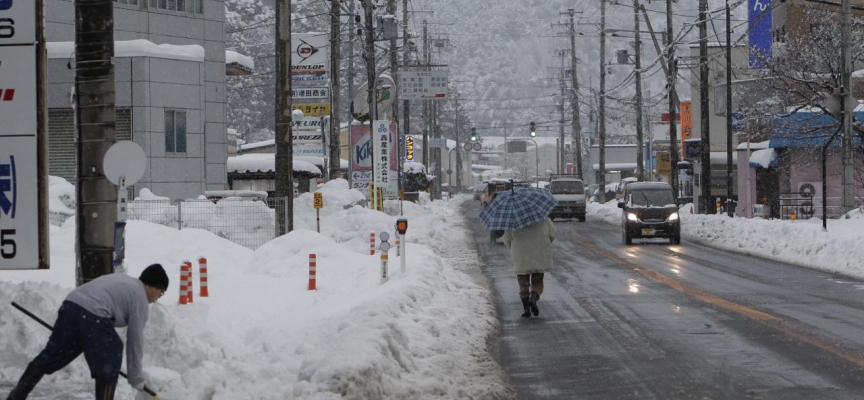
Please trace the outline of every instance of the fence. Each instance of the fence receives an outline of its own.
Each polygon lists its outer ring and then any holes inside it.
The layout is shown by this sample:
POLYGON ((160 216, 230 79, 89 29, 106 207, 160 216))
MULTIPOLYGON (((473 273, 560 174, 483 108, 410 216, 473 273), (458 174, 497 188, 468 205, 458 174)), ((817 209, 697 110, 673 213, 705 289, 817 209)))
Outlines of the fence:
POLYGON ((276 208, 281 207, 287 211, 287 198, 226 198, 219 200, 200 199, 172 202, 168 200, 136 200, 129 203, 128 210, 128 220, 137 220, 151 222, 178 229, 191 228, 207 230, 221 237, 254 250, 274 238, 276 230, 276 208))
MULTIPOLYGON (((781 219, 790 219, 794 215, 796 219, 809 219, 815 217, 822 218, 822 197, 802 196, 797 193, 779 193, 779 201, 780 215, 781 219)), ((827 197, 828 201, 826 205, 827 214, 828 218, 837 218, 841 216, 843 212, 842 201, 841 197, 827 197)))

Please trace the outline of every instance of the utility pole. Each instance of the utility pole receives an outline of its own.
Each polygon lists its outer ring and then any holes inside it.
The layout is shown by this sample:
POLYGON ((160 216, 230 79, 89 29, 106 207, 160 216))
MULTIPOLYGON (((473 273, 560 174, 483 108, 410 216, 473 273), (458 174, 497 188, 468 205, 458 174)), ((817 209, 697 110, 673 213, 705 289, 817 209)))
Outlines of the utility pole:
POLYGON ((597 200, 602 204, 606 202, 605 161, 605 144, 606 136, 605 113, 605 90, 606 70, 605 55, 606 35, 605 31, 606 23, 606 0, 601 0, 601 21, 600 44, 600 78, 599 101, 599 164, 598 189, 601 194, 597 200))
POLYGON ((113 61, 114 26, 113 15, 113 3, 100 0, 75 0, 75 38, 75 68, 76 126, 78 137, 76 144, 77 164, 76 191, 77 206, 76 215, 76 238, 77 248, 76 285, 80 286, 101 276, 113 273, 114 225, 117 215, 117 190, 107 178, 102 166, 105 154, 116 141, 115 106, 115 77, 113 61))
MULTIPOLYGON (((429 133, 431 126, 431 104, 429 100, 423 100, 423 106, 424 126, 422 142, 423 150, 423 162, 428 172, 431 166, 429 142, 429 133)), ((423 22, 423 59, 426 66, 430 65, 430 57, 428 37, 428 23, 425 19, 423 22)), ((436 175, 436 179, 440 181, 440 176, 436 175)))
MULTIPOLYGON (((374 120, 378 119, 377 98, 376 92, 377 86, 374 39, 373 0, 363 0, 365 15, 365 23, 366 45, 364 53, 364 57, 367 71, 368 102, 369 112, 369 122, 370 138, 374 137, 374 120)), ((373 202, 373 208, 377 210, 379 187, 374 187, 372 198, 373 202)), ((375 171, 373 167, 373 182, 375 171)), ((388 151, 387 148, 382 151, 388 151)), ((375 162, 373 159, 373 166, 375 162)))
POLYGON ((642 120, 643 109, 641 60, 641 37, 639 17, 639 4, 638 0, 633 0, 634 14, 635 48, 635 68, 636 90, 635 98, 637 137, 637 179, 644 182, 644 136, 642 120))
MULTIPOLYGON (((402 48, 403 59, 402 63, 406 70, 409 63, 409 42, 408 25, 409 21, 408 4, 408 0, 403 0, 403 33, 402 48)), ((411 133, 410 128, 410 101, 406 99, 403 102, 403 112, 402 117, 404 121, 403 133, 407 135, 411 133)), ((424 147, 425 149, 425 142, 424 147)))
POLYGON ((582 142, 579 97, 579 87, 577 69, 576 44, 575 25, 574 19, 575 9, 569 9, 568 12, 570 19, 569 23, 571 46, 571 74, 572 88, 571 105, 573 113, 572 128, 572 140, 575 144, 574 161, 574 165, 576 169, 576 173, 579 179, 583 179, 582 142))
MULTIPOLYGON (((460 143, 460 139, 462 128, 460 122, 460 113, 459 100, 455 99, 455 108, 454 112, 455 116, 455 149, 457 151, 456 176, 457 194, 462 192, 462 161, 460 143)), ((452 188, 448 188, 450 191, 452 194, 452 188)), ((448 158, 448 165, 450 161, 448 158)))
MULTIPOLYGON (((355 13, 355 0, 348 1, 350 17, 349 20, 349 29, 348 52, 347 61, 348 89, 348 105, 355 100, 355 89, 356 75, 354 63, 355 52, 354 47, 355 35, 357 34, 356 29, 355 20, 357 16, 355 13)), ((349 121, 353 120, 353 115, 348 114, 348 119, 349 121)), ((349 132, 350 130, 350 122, 349 124, 349 132)))
POLYGON ((402 125, 402 121, 399 116, 400 105, 399 98, 401 83, 399 76, 398 53, 397 48, 398 32, 395 28, 396 21, 395 16, 397 11, 396 6, 396 0, 388 0, 386 11, 392 20, 394 30, 393 35, 390 40, 390 56, 391 72, 394 83, 391 93, 393 97, 392 108, 392 115, 396 122, 397 128, 394 133, 397 144, 396 148, 397 172, 397 195, 401 200, 401 191, 403 173, 402 168, 404 149, 404 135, 408 132, 399 129, 402 125))
POLYGON ((340 80, 341 55, 340 42, 340 22, 341 2, 338 0, 331 0, 331 33, 330 37, 331 41, 330 51, 331 61, 331 90, 330 139, 330 174, 329 179, 337 179, 339 173, 341 157, 340 152, 341 145, 340 140, 341 121, 340 116, 341 105, 340 100, 340 89, 341 85, 340 80))
MULTIPOLYGON (((732 143, 733 145, 732 134, 732 85, 731 36, 731 10, 728 0, 726 0, 725 13, 726 11, 726 85, 727 89, 726 96, 726 113, 727 155, 727 215, 732 218, 733 214, 732 206, 733 187, 733 175, 732 168, 733 162, 732 143)), ((749 176, 749 158, 748 160, 748 174, 749 176)), ((749 199, 745 202, 749 203, 749 199)))
POLYGON ((678 197, 678 166, 679 154, 677 137, 676 118, 676 101, 677 97, 675 87, 677 76, 674 53, 674 42, 672 28, 672 0, 666 0, 667 10, 667 54, 669 86, 669 115, 670 119, 669 124, 671 167, 671 175, 670 179, 676 201, 678 197))
MULTIPOLYGON (((709 214, 709 205, 712 203, 711 198, 711 163, 710 150, 711 146, 710 135, 709 102, 709 77, 707 35, 707 0, 699 0, 699 20, 700 82, 699 86, 700 112, 700 129, 702 146, 701 162, 702 166, 701 171, 701 189, 699 209, 702 214, 709 214)), ((731 93, 731 87, 727 87, 727 93, 731 93)), ((726 115, 728 121, 732 115, 726 115)))
POLYGON ((559 123, 559 140, 560 142, 558 159, 560 160, 557 167, 557 173, 561 174, 565 172, 565 155, 564 126, 565 122, 564 105, 565 93, 567 93, 567 87, 565 79, 565 60, 566 50, 562 50, 560 53, 561 59, 561 64, 560 89, 561 92, 559 104, 559 112, 560 116, 559 123))
POLYGON ((276 145, 275 164, 276 175, 275 188, 277 198, 285 199, 285 207, 276 207, 276 236, 281 236, 293 230, 293 203, 294 193, 293 168, 292 107, 291 54, 291 0, 276 0, 276 93, 275 106, 276 114, 275 121, 276 125, 275 130, 276 145))
POLYGON ((855 190, 854 169, 854 154, 852 124, 853 120, 854 101, 852 95, 852 83, 851 76, 852 72, 851 35, 851 0, 842 0, 842 47, 842 108, 843 112, 842 119, 843 134, 842 141, 842 176, 843 196, 842 203, 843 213, 850 211, 855 206, 854 199, 855 190))

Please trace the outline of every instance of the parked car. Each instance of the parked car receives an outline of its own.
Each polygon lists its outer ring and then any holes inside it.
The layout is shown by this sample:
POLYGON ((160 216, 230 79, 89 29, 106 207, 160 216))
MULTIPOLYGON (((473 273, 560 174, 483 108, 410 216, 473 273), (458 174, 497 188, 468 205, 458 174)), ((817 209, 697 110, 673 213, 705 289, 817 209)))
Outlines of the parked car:
POLYGON ((638 178, 634 177, 628 177, 622 179, 617 185, 615 189, 617 199, 621 199, 624 197, 627 186, 632 183, 638 181, 638 178))
POLYGON ((657 238, 668 238, 671 244, 680 244, 680 220, 671 185, 663 182, 635 182, 628 185, 625 197, 618 203, 618 207, 622 209, 622 237, 625 244, 632 244, 632 239, 657 238))
POLYGON ((561 218, 577 218, 580 222, 584 222, 586 218, 586 207, 584 186, 583 181, 575 175, 552 175, 549 188, 550 191, 558 203, 549 214, 550 219, 561 218))

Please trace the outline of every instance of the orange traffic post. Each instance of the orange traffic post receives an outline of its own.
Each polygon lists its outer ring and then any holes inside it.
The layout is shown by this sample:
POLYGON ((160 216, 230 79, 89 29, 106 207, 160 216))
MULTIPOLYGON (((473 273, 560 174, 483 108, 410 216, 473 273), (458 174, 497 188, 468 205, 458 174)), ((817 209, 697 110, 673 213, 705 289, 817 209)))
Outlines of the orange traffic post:
POLYGON ((370 255, 375 255, 375 233, 373 232, 371 233, 370 234, 370 255))
POLYGON ((187 275, 186 270, 188 264, 184 263, 181 266, 180 280, 179 293, 179 304, 184 305, 188 303, 187 290, 187 275))
POLYGON ((187 278, 187 289, 186 294, 188 303, 193 303, 193 287, 194 289, 193 278, 192 264, 190 261, 186 261, 185 263, 187 278))
POLYGON ((316 254, 309 254, 309 273, 308 290, 317 290, 316 283, 316 271, 317 267, 316 254))
POLYGON ((200 297, 209 297, 208 287, 207 264, 207 259, 202 257, 203 258, 199 258, 199 266, 200 288, 200 294, 199 292, 200 297))

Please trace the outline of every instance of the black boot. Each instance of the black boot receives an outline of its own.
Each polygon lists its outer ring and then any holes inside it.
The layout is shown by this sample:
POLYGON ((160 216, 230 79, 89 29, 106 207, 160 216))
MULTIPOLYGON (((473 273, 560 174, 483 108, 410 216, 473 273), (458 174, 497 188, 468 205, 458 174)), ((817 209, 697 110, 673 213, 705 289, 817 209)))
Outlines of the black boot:
POLYGON ((95 400, 113 400, 117 383, 108 383, 98 379, 96 379, 95 400))
POLYGON ((530 310, 533 314, 534 316, 538 316, 539 314, 539 308, 537 307, 537 303, 539 300, 539 295, 537 292, 531 291, 528 300, 529 307, 530 305, 530 310))
POLYGON ((27 367, 15 388, 8 395, 7 400, 25 400, 37 384, 45 374, 37 365, 31 362, 27 367))
POLYGON ((531 314, 529 302, 529 298, 525 297, 521 299, 523 305, 524 311, 524 312, 521 316, 525 318, 530 318, 531 314))

